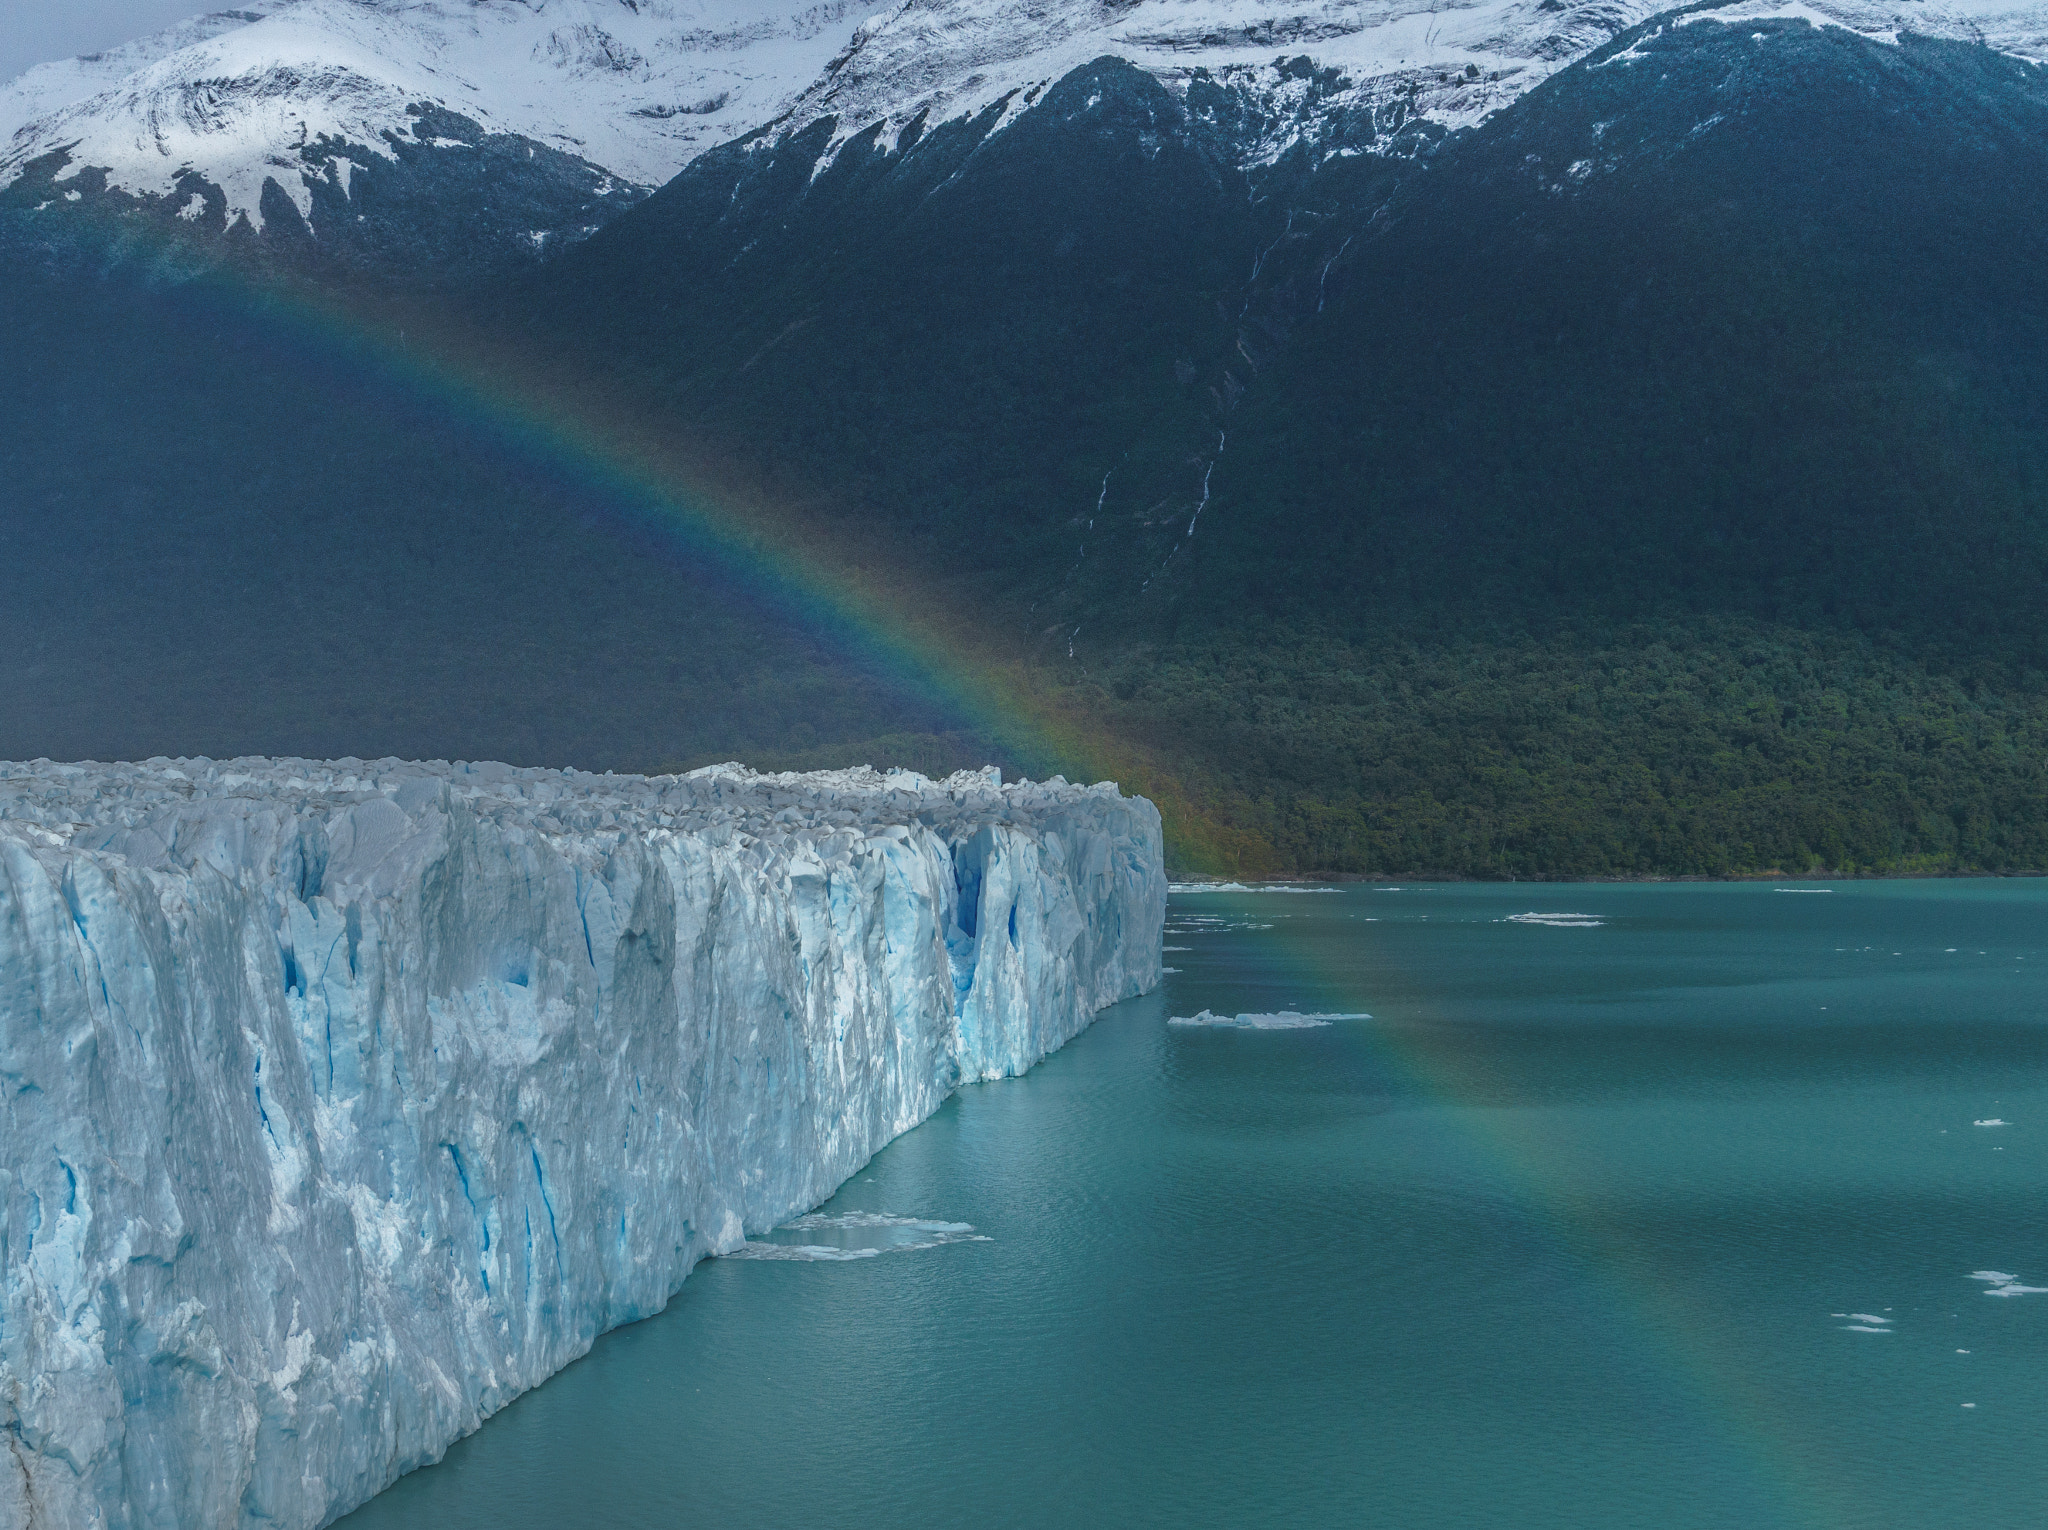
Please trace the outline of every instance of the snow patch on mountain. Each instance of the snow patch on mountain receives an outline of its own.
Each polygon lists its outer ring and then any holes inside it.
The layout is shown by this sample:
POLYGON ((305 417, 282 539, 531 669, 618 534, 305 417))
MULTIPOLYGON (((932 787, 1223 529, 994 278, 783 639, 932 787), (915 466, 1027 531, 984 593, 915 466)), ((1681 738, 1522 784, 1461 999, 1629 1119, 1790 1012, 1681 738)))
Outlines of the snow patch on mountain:
POLYGON ((152 35, 93 54, 36 65, 0 88, 0 134, 9 136, 29 122, 109 90, 134 73, 183 48, 193 46, 260 19, 278 6, 279 0, 255 0, 241 8, 196 16, 152 35))
POLYGON ((992 770, 933 782, 903 771, 758 776, 733 765, 657 779, 477 765, 256 760, 0 766, 0 1436, 12 1445, 0 1481, 0 1525, 246 1525, 308 1530, 351 1508, 586 1351, 599 1332, 658 1310, 698 1258, 731 1252, 809 1208, 964 1082, 1016 1074, 1075 1035, 1101 1007, 1157 985, 1165 892, 1158 812, 1108 785, 1003 784, 992 770))
MULTIPOLYGON (((881 123, 885 142, 921 115, 930 123, 981 113, 1007 101, 1012 113, 1071 70, 1105 54, 1120 57, 1181 91, 1203 78, 1240 94, 1252 108, 1257 130, 1241 147, 1248 163, 1273 159, 1341 114, 1366 113, 1386 121, 1388 107, 1451 130, 1476 124, 1558 70, 1667 7, 1656 0, 1483 0, 1447 5, 1440 0, 1316 0, 1276 9, 1266 0, 1142 0, 1124 5, 1016 3, 1012 0, 913 0, 861 26, 846 51, 794 105, 786 132, 833 115, 841 141, 881 123)), ((1803 0, 1792 8, 1816 21, 1891 40, 1901 31, 1981 42, 2035 60, 2048 59, 2048 7, 2015 8, 2005 0, 1803 0)), ((1786 3, 1745 0, 1741 18, 1791 12, 1786 3)))
MULTIPOLYGON (((2048 8, 2018 10, 1997 5, 1942 5, 1913 0, 1908 4, 1858 0, 1734 0, 1727 4, 1685 11, 1669 18, 1669 30, 1710 22, 1733 27, 1762 22, 1802 22, 1815 29, 1838 29, 1881 44, 1896 46, 1902 34, 1979 43, 2032 62, 2048 61, 2048 8)), ((1659 24, 1630 46, 1602 60, 1602 66, 1625 65, 1653 56, 1653 46, 1668 28, 1659 24)))
POLYGON ((489 133, 519 136, 584 159, 635 187, 664 182, 697 154, 771 118, 845 46, 854 25, 849 1, 659 0, 273 0, 203 18, 94 58, 38 66, 0 93, 0 187, 18 178, 27 162, 60 150, 70 154, 66 175, 103 167, 110 188, 138 195, 169 196, 191 170, 226 191, 228 213, 261 227, 261 187, 271 179, 307 213, 307 182, 329 174, 303 151, 325 139, 389 160, 392 139, 414 142, 415 106, 437 107, 472 120, 489 133))

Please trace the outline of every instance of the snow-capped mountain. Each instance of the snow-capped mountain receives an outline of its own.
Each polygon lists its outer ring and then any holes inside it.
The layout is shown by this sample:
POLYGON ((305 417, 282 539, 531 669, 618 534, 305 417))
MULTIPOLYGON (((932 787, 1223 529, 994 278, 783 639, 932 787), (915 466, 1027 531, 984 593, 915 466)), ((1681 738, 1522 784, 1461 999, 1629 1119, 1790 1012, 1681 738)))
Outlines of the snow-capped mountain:
MULTIPOLYGON (((604 221, 607 195, 661 184, 709 147, 771 126, 777 138, 832 117, 835 143, 881 123, 885 140, 921 115, 929 125, 1004 104, 1014 115, 1074 68, 1106 54, 1131 62, 1180 92, 1201 79, 1226 87, 1245 107, 1232 122, 1245 160, 1268 159, 1305 135, 1356 148, 1357 137, 1330 129, 1361 114, 1467 127, 1662 6, 1654 0, 1296 0, 1277 8, 1267 0, 914 0, 862 19, 849 0, 252 0, 103 54, 36 67, 0 91, 0 189, 40 170, 50 183, 32 207, 110 194, 225 228, 263 229, 268 182, 315 232, 368 217, 351 209, 357 172, 405 163, 413 214, 421 207, 420 175, 491 143, 500 161, 549 150, 561 155, 547 189, 497 217, 495 231, 533 244, 604 221)), ((1743 15, 1793 17, 1882 37, 1903 31, 1980 41, 2027 58, 2048 58, 2048 10, 1986 0, 1760 0, 1743 15)))
POLYGON ((33 68, 0 94, 0 185, 51 153, 68 157, 57 178, 104 166, 107 189, 140 197, 182 197, 193 173, 223 191, 227 217, 263 226, 263 185, 270 179, 317 226, 312 187, 324 181, 347 193, 354 169, 397 159, 399 145, 467 146, 419 126, 447 114, 470 121, 484 134, 522 139, 575 157, 634 187, 660 184, 702 150, 773 116, 846 45, 854 25, 848 0, 771 4, 750 0, 265 0, 251 7, 204 16, 110 53, 33 68))

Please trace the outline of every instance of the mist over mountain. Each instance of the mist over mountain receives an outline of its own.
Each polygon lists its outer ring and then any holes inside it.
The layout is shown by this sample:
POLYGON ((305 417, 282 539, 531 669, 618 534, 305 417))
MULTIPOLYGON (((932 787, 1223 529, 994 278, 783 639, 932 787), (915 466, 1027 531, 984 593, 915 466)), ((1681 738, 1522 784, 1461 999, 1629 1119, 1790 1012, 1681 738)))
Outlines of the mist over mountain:
MULTIPOLYGON (((1177 32, 1149 5, 1017 12, 925 4, 846 26, 813 77, 758 68, 729 142, 657 136, 658 114, 612 137, 680 165, 661 187, 501 106, 402 98, 372 154, 345 130, 313 135, 256 183, 221 164, 150 183, 48 125, 113 122, 149 94, 133 82, 37 115, 0 164, 17 284, 6 313, 10 565, 18 570, 21 668, 0 754, 137 753, 179 748, 454 754, 653 767, 753 751, 824 763, 866 748, 967 756, 999 746, 695 555, 651 547, 591 491, 501 453, 485 430, 345 355, 316 378, 261 305, 205 306, 222 269, 318 287, 420 287, 536 375, 597 379, 640 426, 801 515, 822 546, 887 567, 899 596, 949 610, 981 661, 1014 665, 1083 732, 1125 741, 1227 833, 1177 853, 1246 869, 1538 875, 2048 866, 2048 665, 2041 654, 2047 96, 2032 13, 1711 5, 1670 13, 1482 7, 1433 35, 1425 16, 1327 6, 1270 26, 1224 8, 1177 32), (95 264, 63 253, 91 219, 151 254, 95 264)), ((685 76, 826 39, 822 10, 744 45, 701 42, 591 77, 630 118, 685 76)), ((510 18, 422 7, 461 46, 516 21, 526 58, 590 4, 510 18)), ((351 25, 378 8, 305 0, 219 34, 246 51, 272 23, 351 25)), ((182 90, 201 40, 148 63, 157 91, 182 90)), ((692 38, 680 8, 640 5, 632 24, 692 38)))

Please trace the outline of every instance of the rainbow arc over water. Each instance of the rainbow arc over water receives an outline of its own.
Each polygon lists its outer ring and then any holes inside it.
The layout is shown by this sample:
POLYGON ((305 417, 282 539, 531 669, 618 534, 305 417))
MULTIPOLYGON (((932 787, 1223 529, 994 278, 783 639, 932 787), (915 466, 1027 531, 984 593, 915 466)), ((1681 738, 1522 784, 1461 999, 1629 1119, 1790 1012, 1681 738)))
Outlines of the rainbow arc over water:
MULTIPOLYGON (((1747 1466, 1757 1530, 1842 1530, 1893 1523, 1895 1518, 1846 1472, 1829 1469, 1829 1448, 1774 1381, 1775 1357, 1759 1345, 1754 1328, 1717 1298, 1615 1202, 1612 1176, 1550 1111, 1525 1097, 1484 1032, 1442 999, 1417 1003, 1412 986, 1399 1014, 1340 1024, 1424 1107, 1444 1114, 1478 1174, 1510 1196, 1562 1265, 1574 1270, 1617 1348, 1643 1357, 1668 1381, 1675 1402, 1735 1460, 1747 1466)), ((1385 1009, 1384 996, 1361 990, 1359 974, 1332 961, 1333 945, 1308 919, 1270 917, 1273 903, 1298 900, 1253 890, 1173 894, 1167 924, 1192 912, 1235 909, 1261 925, 1253 980, 1269 992, 1299 996, 1301 1009, 1335 1013, 1385 1009)), ((1586 908, 1589 889, 1544 883, 1545 906, 1586 908)))

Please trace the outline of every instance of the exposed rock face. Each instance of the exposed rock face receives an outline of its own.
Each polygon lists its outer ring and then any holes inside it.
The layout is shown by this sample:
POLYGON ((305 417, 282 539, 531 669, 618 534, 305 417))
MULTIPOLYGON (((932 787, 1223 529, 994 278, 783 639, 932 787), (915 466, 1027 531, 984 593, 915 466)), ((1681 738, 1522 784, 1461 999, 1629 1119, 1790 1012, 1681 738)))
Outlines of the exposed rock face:
POLYGON ((657 780, 470 766, 245 761, 0 768, 0 1415, 0 1526, 317 1525, 352 1507, 586 1350, 599 1332, 659 1309, 694 1262, 819 1202, 881 1146, 928 1115, 959 1082, 1016 1074, 1078 1032, 1099 1008, 1157 983, 1165 890, 1157 812, 1109 786, 1000 785, 993 774, 756 776, 732 766, 657 780))

